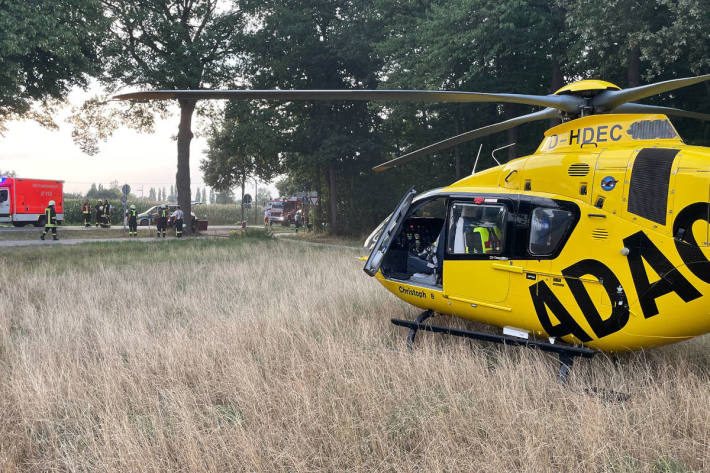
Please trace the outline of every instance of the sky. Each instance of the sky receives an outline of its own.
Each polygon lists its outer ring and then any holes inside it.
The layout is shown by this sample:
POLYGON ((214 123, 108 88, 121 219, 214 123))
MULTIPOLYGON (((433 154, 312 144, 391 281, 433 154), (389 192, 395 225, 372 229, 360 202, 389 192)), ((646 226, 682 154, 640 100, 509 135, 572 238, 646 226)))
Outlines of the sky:
MULTIPOLYGON (((78 105, 98 90, 86 92, 78 89, 69 94, 69 104, 55 118, 60 130, 49 130, 32 121, 16 121, 6 123, 7 131, 0 138, 0 171, 15 171, 18 177, 65 180, 65 193, 85 193, 93 183, 107 185, 113 181, 118 181, 119 185, 130 184, 132 194, 141 197, 141 191, 146 198, 151 187, 169 189, 174 184, 177 162, 177 143, 173 138, 177 133, 179 118, 177 114, 157 122, 154 134, 142 134, 127 128, 118 130, 109 141, 100 144, 100 152, 93 156, 86 155, 72 142, 71 125, 64 122, 64 117, 69 115, 71 105, 78 105)), ((191 142, 190 161, 191 186, 193 193, 204 186, 199 166, 207 147, 206 138, 196 137, 191 142)), ((195 119, 192 128, 196 128, 195 119)))

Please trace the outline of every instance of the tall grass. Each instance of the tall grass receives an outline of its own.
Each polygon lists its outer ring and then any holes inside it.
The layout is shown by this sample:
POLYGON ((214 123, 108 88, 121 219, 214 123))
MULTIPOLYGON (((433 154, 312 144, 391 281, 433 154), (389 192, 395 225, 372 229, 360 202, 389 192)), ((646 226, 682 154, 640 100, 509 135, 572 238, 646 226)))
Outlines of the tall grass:
POLYGON ((13 268, 11 282, 0 287, 0 471, 448 471, 611 472, 710 471, 710 352, 707 338, 611 360, 603 356, 577 363, 568 386, 555 383, 556 359, 532 350, 502 349, 421 333, 411 354, 404 346, 405 331, 389 324, 389 317, 414 317, 416 312, 390 295, 364 274, 353 250, 300 246, 293 242, 225 239, 89 245, 20 250, 0 255, 2 267, 13 268), (630 394, 626 401, 584 392, 594 387, 630 394))

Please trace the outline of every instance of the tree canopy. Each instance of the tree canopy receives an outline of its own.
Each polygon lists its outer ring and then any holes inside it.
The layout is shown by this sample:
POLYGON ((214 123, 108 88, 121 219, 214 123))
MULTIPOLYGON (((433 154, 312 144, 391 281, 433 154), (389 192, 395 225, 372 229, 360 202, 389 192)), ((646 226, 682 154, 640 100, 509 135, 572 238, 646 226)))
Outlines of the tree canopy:
MULTIPOLYGON (((239 68, 243 47, 243 33, 246 19, 239 4, 214 0, 101 0, 106 17, 111 21, 101 52, 103 71, 100 80, 111 90, 127 87, 154 89, 184 89, 217 88, 233 82, 239 68)), ((180 115, 177 137, 177 200, 186 214, 190 216, 191 198, 189 163, 190 143, 193 137, 192 121, 197 101, 189 99, 179 101, 180 115)), ((84 143, 85 149, 93 150, 95 141, 109 134, 118 125, 117 121, 84 120, 76 118, 77 129, 76 140, 84 143), (105 130, 96 134, 96 122, 105 123, 105 130)), ((136 121, 132 125, 142 128, 150 128, 152 118, 151 114, 139 113, 134 115, 124 114, 122 119, 136 121)), ((87 106, 81 115, 89 116, 96 107, 87 106)), ((164 105, 155 104, 158 110, 165 110, 164 105)), ((191 226, 186 224, 186 233, 190 232, 191 226)), ((93 105, 101 104, 94 100, 93 105)))
MULTIPOLYGON (((337 6, 324 0, 254 2, 249 2, 249 12, 262 20, 251 36, 251 65, 246 76, 254 88, 333 88, 434 89, 545 94, 552 93, 565 83, 588 78, 601 78, 625 86, 710 72, 710 43, 708 35, 709 6, 688 0, 616 0, 602 4, 589 1, 557 0, 546 2, 535 0, 378 0, 374 2, 349 1, 337 6)), ((376 176, 370 170, 371 166, 441 139, 536 110, 523 105, 387 103, 269 103, 270 118, 256 113, 250 119, 271 123, 272 135, 264 134, 263 142, 281 140, 280 164, 286 177, 279 182, 279 191, 318 190, 327 202, 332 230, 361 233, 389 212, 398 195, 412 185, 421 190, 448 184, 470 172, 481 145, 483 149, 478 170, 495 164, 490 155, 494 148, 514 142, 507 159, 532 152, 539 143, 546 123, 530 124, 468 143, 376 176)), ((674 106, 707 113, 710 106, 710 85, 706 84, 647 99, 646 103, 674 106)), ((680 118, 680 130, 688 142, 706 143, 708 124, 680 118)))
POLYGON ((45 124, 52 123, 48 116, 39 113, 31 114, 33 104, 64 100, 73 86, 86 86, 90 77, 100 73, 99 50, 102 42, 106 23, 99 0, 0 0, 0 125, 8 119, 30 116, 45 124))

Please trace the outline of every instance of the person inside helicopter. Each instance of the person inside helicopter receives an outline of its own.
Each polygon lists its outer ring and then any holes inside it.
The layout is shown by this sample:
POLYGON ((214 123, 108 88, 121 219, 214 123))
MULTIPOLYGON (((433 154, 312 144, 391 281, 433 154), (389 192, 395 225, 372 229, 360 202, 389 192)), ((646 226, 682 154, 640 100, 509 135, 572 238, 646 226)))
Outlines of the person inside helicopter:
POLYGON ((497 255, 502 253, 504 208, 500 206, 478 205, 467 203, 455 203, 452 207, 450 236, 449 237, 449 252, 453 254, 464 254, 497 255))

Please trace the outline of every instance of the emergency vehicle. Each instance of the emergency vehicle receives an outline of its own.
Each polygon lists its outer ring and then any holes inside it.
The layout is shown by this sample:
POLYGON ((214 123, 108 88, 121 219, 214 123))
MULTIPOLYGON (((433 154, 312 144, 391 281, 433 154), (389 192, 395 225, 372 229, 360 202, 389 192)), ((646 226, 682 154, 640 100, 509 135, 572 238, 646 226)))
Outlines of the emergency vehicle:
POLYGON ((295 215, 298 210, 301 209, 301 200, 297 197, 284 197, 284 198, 268 201, 267 205, 270 209, 270 218, 272 222, 280 223, 284 226, 288 226, 295 223, 295 215))
POLYGON ((54 200, 58 223, 62 223, 64 219, 63 206, 63 181, 57 180, 47 180, 20 178, 15 178, 0 176, 0 223, 11 223, 18 227, 31 224, 40 227, 45 225, 45 210, 49 201, 54 200))

